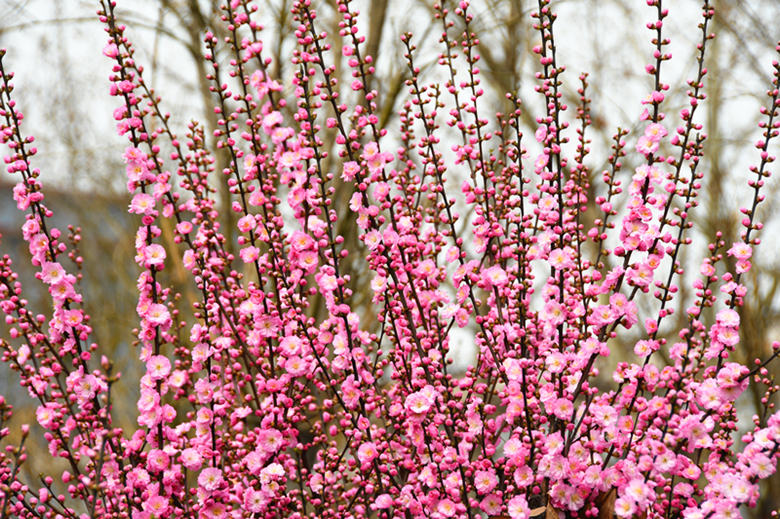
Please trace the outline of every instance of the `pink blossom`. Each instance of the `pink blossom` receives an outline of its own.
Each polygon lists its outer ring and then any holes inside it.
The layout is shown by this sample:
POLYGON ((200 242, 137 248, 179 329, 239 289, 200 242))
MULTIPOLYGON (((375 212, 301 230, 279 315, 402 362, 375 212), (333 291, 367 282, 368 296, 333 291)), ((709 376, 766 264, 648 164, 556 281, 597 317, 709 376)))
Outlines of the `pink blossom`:
POLYGON ((421 391, 412 393, 406 397, 405 406, 410 412, 417 414, 424 414, 430 409, 433 404, 433 400, 426 394, 421 391))
POLYGON ((118 49, 116 45, 112 42, 110 42, 104 47, 103 52, 104 55, 110 58, 116 58, 118 55, 118 49))
POLYGON ((153 380, 161 380, 166 378, 170 372, 171 368, 170 362, 168 358, 162 355, 157 355, 149 358, 146 364, 147 370, 153 380))
POLYGON ((378 457, 378 452, 376 446, 373 442, 368 442, 360 445, 357 452, 358 458, 362 464, 372 463, 371 462, 378 457))
POLYGON ((530 519, 530 509, 524 496, 519 495, 510 499, 507 505, 507 512, 511 519, 530 519))
POLYGON ((166 327, 170 324, 171 319, 168 310, 165 305, 159 304, 150 304, 147 310, 145 316, 151 324, 166 327))
POLYGON ((155 201, 152 196, 144 193, 136 193, 131 202, 129 208, 129 212, 141 215, 152 215, 155 209, 155 201))
POLYGON ((143 249, 144 265, 148 268, 163 266, 166 256, 165 248, 158 244, 150 244, 143 249))
POLYGON ((151 497, 143 503, 143 509, 151 515, 151 517, 164 517, 169 506, 169 500, 164 496, 156 495, 151 497))
POLYGON ((452 500, 448 499, 444 499, 438 502, 437 508, 438 512, 444 517, 454 517, 457 511, 455 504, 452 500))
POLYGON ((47 403, 47 404, 39 406, 36 411, 36 417, 39 424, 45 429, 52 429, 56 421, 58 416, 56 412, 55 413, 56 407, 53 403, 47 403))
POLYGON ((486 494, 490 492, 494 489, 498 482, 496 475, 491 471, 477 471, 474 476, 475 487, 480 494, 486 494))
POLYGON ((256 222, 254 216, 250 215, 246 215, 238 219, 237 226, 240 231, 245 233, 250 231, 256 226, 256 222))
POLYGON ((253 513, 259 513, 263 510, 267 503, 267 499, 263 493, 259 491, 251 490, 245 494, 244 499, 244 506, 247 511, 253 513))
POLYGON ((198 477, 198 483, 201 488, 208 492, 213 492, 219 488, 223 481, 222 471, 217 468, 210 467, 202 470, 198 477))
POLYGON ((651 138, 645 135, 639 137, 636 146, 636 150, 640 153, 644 155, 648 155, 653 154, 658 150, 658 141, 651 138))
POLYGON ((53 262, 45 262, 42 267, 41 271, 42 277, 42 281, 50 285, 55 285, 61 282, 65 276, 65 272, 63 268, 59 263, 53 262))
POLYGON ((168 467, 169 463, 169 456, 163 450, 159 449, 152 449, 147 456, 147 464, 150 469, 154 471, 159 472, 164 470, 168 467))
POLYGON ((239 251, 239 255, 244 263, 251 263, 257 260, 259 256, 260 251, 258 247, 252 246, 248 246, 243 248, 239 251))
POLYGON ((487 269, 482 272, 482 277, 483 281, 486 285, 499 288, 505 285, 508 281, 508 277, 505 271, 498 265, 495 265, 487 269))
POLYGON ((652 123, 645 128, 644 136, 654 142, 658 142, 665 137, 668 133, 666 129, 662 124, 656 123, 652 123))

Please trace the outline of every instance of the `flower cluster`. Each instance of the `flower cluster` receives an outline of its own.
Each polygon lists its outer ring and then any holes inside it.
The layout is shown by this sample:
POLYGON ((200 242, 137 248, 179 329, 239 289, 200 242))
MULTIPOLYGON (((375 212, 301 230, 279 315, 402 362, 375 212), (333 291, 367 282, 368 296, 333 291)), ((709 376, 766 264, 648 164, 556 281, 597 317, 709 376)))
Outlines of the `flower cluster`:
MULTIPOLYGON (((10 329, 2 353, 38 405, 36 415, 52 455, 67 460, 68 470, 45 476, 39 489, 21 481, 22 446, 0 454, 0 510, 15 517, 201 517, 434 518, 627 517, 730 518, 759 498, 759 480, 773 475, 780 452, 780 416, 770 404, 777 390, 765 367, 780 354, 780 343, 751 369, 735 361, 747 274, 762 225, 755 219, 780 122, 779 63, 760 126, 759 163, 752 168, 753 206, 746 209, 740 241, 711 243, 697 273, 685 275, 679 256, 694 240, 689 236, 706 158, 697 109, 703 103, 706 68, 698 66, 684 110, 667 115, 663 64, 671 58, 662 23, 669 13, 660 0, 647 0, 653 12, 652 90, 640 104, 636 136, 619 129, 602 185, 593 186, 587 158, 590 124, 587 74, 580 77, 576 154, 571 152, 568 108, 562 99, 565 67, 556 60, 552 2, 541 0, 532 22, 539 34, 537 88, 544 109, 531 129, 536 155, 525 149, 520 101, 507 94, 514 111, 485 118, 489 97, 481 86, 479 42, 469 1, 433 8, 441 29, 443 84, 424 82, 411 32, 403 34, 409 99, 399 107, 399 128, 385 126, 387 108, 373 86, 376 72, 351 0, 336 0, 341 48, 333 51, 310 0, 292 1, 296 46, 290 53, 293 78, 272 78, 252 0, 232 0, 221 5, 222 31, 204 34, 205 58, 218 121, 211 150, 201 126, 192 122, 180 142, 143 74, 113 1, 101 0, 99 16, 109 38, 102 54, 113 62, 110 83, 117 133, 127 139, 124 159, 129 212, 136 215, 138 356, 144 367, 133 431, 112 425, 112 364, 94 343, 76 278, 61 259, 75 256, 52 222, 32 159, 36 152, 11 95, 13 75, 0 68, 0 138, 8 147, 7 170, 18 178, 13 200, 27 216, 22 231, 34 268, 52 297, 49 315, 32 315, 9 257, 0 259, 0 305, 10 329), (765 386, 764 412, 749 425, 738 421, 737 400, 750 384, 765 386), (188 309, 163 274, 175 261, 189 273, 195 299, 188 309), (453 368, 454 326, 472 336, 476 356, 461 373, 453 368), (235 229, 224 230, 212 185, 227 185, 235 229), (632 346, 610 373, 601 373, 618 337, 632 346), (620 188, 621 157, 635 165, 628 189, 620 188), (691 286, 694 301, 677 301, 683 283, 691 286), (674 325, 675 303, 690 304, 674 325)), ((713 10, 704 0, 698 61, 704 62, 713 10)), ((0 399, 2 417, 11 411, 0 399)))

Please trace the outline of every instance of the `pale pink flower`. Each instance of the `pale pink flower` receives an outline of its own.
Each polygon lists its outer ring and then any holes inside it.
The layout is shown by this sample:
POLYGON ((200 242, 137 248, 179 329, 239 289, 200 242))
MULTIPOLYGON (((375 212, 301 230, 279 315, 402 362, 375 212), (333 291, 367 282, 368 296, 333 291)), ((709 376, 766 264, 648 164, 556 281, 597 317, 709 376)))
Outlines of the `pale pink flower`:
POLYGON ((256 261, 259 257, 260 251, 258 247, 252 246, 251 245, 243 248, 239 251, 239 255, 244 263, 251 263, 256 261))
POLYGON ((443 499, 437 504, 437 509, 440 514, 445 517, 453 517, 457 513, 457 509, 454 502, 449 499, 443 499))
POLYGON ((155 201, 152 196, 144 193, 136 193, 133 198, 129 206, 129 212, 132 213, 142 215, 150 215, 154 212, 155 206, 155 201))
POLYGON ((658 141, 654 140, 647 136, 644 135, 639 137, 636 146, 636 150, 640 153, 644 155, 649 155, 655 153, 658 149, 658 141))
POLYGON ((412 393, 407 396, 405 402, 405 407, 410 411, 416 414, 424 414, 430 409, 433 404, 433 400, 428 396, 419 391, 419 392, 412 393))
POLYGON ((143 509, 154 517, 164 517, 169 506, 169 500, 164 496, 156 495, 151 497, 143 502, 143 509))
POLYGON ((158 244, 151 244, 146 246, 143 251, 144 263, 147 268, 155 267, 164 265, 164 262, 166 258, 166 253, 164 247, 158 244))
POLYGON ((652 123, 645 128, 644 136, 654 142, 658 142, 669 133, 662 124, 658 123, 652 123))
POLYGON ((237 224, 237 228, 242 232, 246 233, 253 229, 256 225, 256 221, 253 215, 245 215, 238 220, 237 224))
POLYGON ((146 364, 147 372, 153 380, 161 380, 167 377, 171 369, 171 365, 169 359, 163 355, 157 355, 149 358, 146 364))
POLYGON ((150 469, 156 472, 160 472, 168 468, 169 462, 169 456, 163 450, 159 449, 151 449, 147 455, 147 464, 150 469))
POLYGON ((474 483, 477 490, 480 494, 486 494, 492 491, 497 484, 498 480, 494 472, 485 470, 477 470, 474 475, 474 483))
POLYGON ((42 267, 42 281, 50 285, 55 285, 64 279, 65 275, 65 272, 63 268, 59 263, 53 262, 45 262, 42 267))
POLYGON ((349 181, 352 181, 355 177, 360 171, 360 167, 358 163, 353 161, 349 161, 344 163, 343 168, 342 179, 349 181))
POLYGON ((752 255, 752 248, 749 244, 742 242, 738 242, 733 244, 731 248, 727 251, 729 255, 734 257, 739 260, 745 260, 749 259, 752 255))
POLYGON ((486 285, 499 288, 507 284, 508 277, 503 268, 499 265, 494 265, 482 272, 482 280, 486 285))
POLYGON ((198 483, 201 488, 208 492, 212 492, 218 489, 223 481, 223 476, 220 469, 214 467, 210 467, 202 470, 198 477, 198 483))
POLYGON ((167 307, 163 304, 156 303, 149 305, 145 315, 146 319, 153 325, 166 326, 170 324, 171 319, 167 307))
POLYGON ((511 519, 530 519, 530 510, 527 502, 524 496, 519 495, 512 498, 507 504, 507 512, 511 519))
POLYGON ((250 490, 244 494, 244 506, 247 511, 253 513, 261 513, 267 501, 267 500, 263 493, 259 491, 254 490, 250 490))
POLYGON ((373 442, 367 442, 360 445, 357 452, 358 458, 363 464, 370 463, 379 456, 376 446, 373 442))

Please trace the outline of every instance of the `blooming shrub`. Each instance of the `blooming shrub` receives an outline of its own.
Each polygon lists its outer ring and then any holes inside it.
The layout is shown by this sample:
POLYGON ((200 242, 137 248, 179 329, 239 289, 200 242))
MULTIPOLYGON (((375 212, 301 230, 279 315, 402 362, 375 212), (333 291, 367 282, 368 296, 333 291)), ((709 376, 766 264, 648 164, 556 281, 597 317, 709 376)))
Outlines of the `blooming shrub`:
MULTIPOLYGON (((562 103, 563 66, 557 62, 550 1, 540 0, 532 21, 539 34, 537 88, 546 108, 531 139, 523 136, 519 101, 508 93, 515 110, 487 118, 469 2, 434 7, 441 24, 443 83, 425 84, 416 65, 412 33, 405 33, 408 99, 400 108, 400 127, 389 132, 378 124, 382 99, 367 86, 375 72, 349 0, 338 0, 344 49, 331 49, 308 0, 293 2, 297 46, 290 56, 296 75, 290 88, 271 76, 255 15, 258 3, 234 0, 221 7, 227 39, 204 35, 218 117, 217 150, 208 149, 203 127, 192 122, 183 141, 175 136, 110 2, 102 0, 99 15, 109 37, 103 53, 114 62, 110 78, 118 132, 124 136, 129 211, 138 216, 135 260, 139 267, 136 340, 145 371, 141 379, 136 430, 121 430, 112 423, 112 363, 90 339, 91 329, 74 274, 64 266, 80 236, 64 236, 54 225, 33 160, 37 149, 21 129, 22 115, 12 99, 11 73, 0 67, 0 128, 8 172, 18 178, 13 199, 27 217, 22 229, 38 279, 49 288, 52 309, 45 315, 31 312, 8 255, 0 263, 0 304, 10 328, 3 355, 38 406, 36 416, 52 455, 68 462, 67 471, 43 475, 38 483, 19 481, 24 445, 0 453, 1 517, 432 517, 738 517, 739 506, 756 504, 759 480, 774 474, 780 441, 780 414, 771 410, 770 397, 777 391, 765 368, 780 350, 750 367, 729 360, 739 342, 741 305, 761 224, 756 218, 778 130, 780 64, 776 62, 748 183, 754 202, 743 213, 741 242, 708 244, 699 272, 685 277, 679 251, 693 243, 690 227, 710 151, 696 117, 705 97, 705 56, 713 10, 706 0, 702 8, 697 69, 689 84, 688 105, 676 114, 665 114, 664 63, 670 59, 661 0, 647 0, 657 17, 649 24, 654 50, 646 71, 653 81, 635 132, 618 129, 607 169, 598 176, 587 166, 590 124, 587 75, 580 76, 580 104, 574 110, 562 103), (222 173, 229 185, 239 233, 235 258, 219 224, 213 186, 222 173), (160 279, 175 258, 188 270, 199 297, 190 312, 160 279), (477 356, 462 374, 452 373, 450 340, 455 326, 472 331, 477 356), (766 384, 765 411, 749 425, 738 422, 735 402, 749 384, 766 384), (681 282, 691 283, 696 295, 674 343, 663 338, 681 282), (356 225, 361 246, 347 251, 334 192, 345 183, 352 190, 347 215, 356 225), (598 371, 616 336, 635 338, 633 352, 606 378, 598 371), (372 273, 370 306, 355 301, 351 254, 372 273), (215 58, 223 47, 233 54, 226 71, 215 58), (230 157, 224 172, 214 170, 218 152, 230 157), (625 187, 623 161, 638 163, 625 187), (166 222, 175 230, 172 244, 161 239, 166 222), (338 94, 344 81, 351 85, 352 97, 338 94), (349 68, 335 74, 343 55, 349 68)), ((3 399, 3 420, 11 412, 3 399)))

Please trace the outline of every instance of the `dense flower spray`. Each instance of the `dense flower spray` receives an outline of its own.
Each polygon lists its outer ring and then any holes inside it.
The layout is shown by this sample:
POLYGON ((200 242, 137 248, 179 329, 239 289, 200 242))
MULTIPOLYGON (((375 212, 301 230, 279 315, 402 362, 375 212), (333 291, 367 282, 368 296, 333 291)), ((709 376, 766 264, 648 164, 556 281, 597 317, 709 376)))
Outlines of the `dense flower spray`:
MULTIPOLYGON (((293 1, 297 45, 289 55, 295 71, 291 86, 272 76, 255 16, 259 2, 232 0, 221 6, 225 40, 207 32, 203 40, 218 120, 213 151, 200 125, 191 122, 183 141, 174 135, 156 94, 148 87, 112 1, 102 0, 99 16, 109 38, 102 53, 113 62, 110 81, 117 131, 128 139, 124 153, 129 211, 139 218, 136 232, 138 355, 145 367, 137 403, 137 428, 125 431, 112 425, 112 365, 93 341, 75 275, 63 265, 81 236, 62 236, 46 206, 31 136, 24 136, 9 73, 0 65, 0 138, 8 146, 7 171, 17 179, 13 200, 27 216, 22 230, 37 277, 52 295, 48 314, 32 315, 8 255, 0 259, 0 303, 11 333, 1 340, 3 355, 38 406, 36 416, 52 455, 68 461, 68 471, 44 475, 38 483, 20 481, 23 445, 0 452, 0 512, 3 518, 322 517, 511 517, 619 517, 732 518, 758 498, 758 480, 774 474, 780 443, 780 418, 768 401, 777 390, 765 368, 780 352, 746 367, 730 359, 739 339, 744 284, 762 225, 756 218, 780 122, 780 65, 775 62, 749 182, 754 202, 745 209, 740 242, 709 244, 698 272, 684 276, 679 252, 692 244, 690 215, 696 208, 708 152, 697 112, 705 98, 705 56, 713 10, 706 0, 702 6, 697 70, 689 83, 688 105, 675 114, 666 113, 662 67, 671 57, 662 24, 668 13, 660 0, 646 1, 653 10, 651 88, 639 109, 638 131, 617 130, 607 170, 596 176, 588 167, 590 117, 587 74, 579 76, 579 104, 574 111, 562 102, 564 70, 556 55, 552 2, 540 0, 532 22, 539 35, 537 87, 544 109, 525 148, 520 102, 507 93, 514 110, 487 118, 489 99, 481 85, 478 44, 469 3, 434 5, 441 29, 443 83, 426 83, 417 65, 413 33, 403 33, 409 97, 400 107, 399 128, 384 127, 382 98, 370 87, 375 71, 349 0, 337 0, 343 49, 332 49, 309 0, 293 1), (188 313, 159 275, 175 258, 189 271, 198 298, 188 313), (750 383, 766 385, 765 411, 749 425, 738 423, 735 402, 750 383), (227 181, 237 222, 237 255, 221 227, 212 186, 227 181), (472 331, 476 357, 463 373, 452 373, 450 340, 454 326, 472 331), (607 378, 599 375, 600 359, 610 354, 610 340, 630 330, 634 351, 607 378), (674 342, 665 339, 680 283, 691 283, 696 295, 674 342), (354 268, 370 272, 370 301, 355 299, 354 268), (337 190, 348 189, 349 212, 335 207, 337 190), (342 228, 358 232, 358 245, 349 251, 342 228), (223 48, 233 55, 226 67, 216 59, 223 48), (217 153, 228 157, 223 171, 216 171, 217 153), (626 185, 623 164, 637 163, 626 185), (167 225, 174 240, 162 239, 167 225)), ((3 420, 11 407, 0 399, 3 420)))

